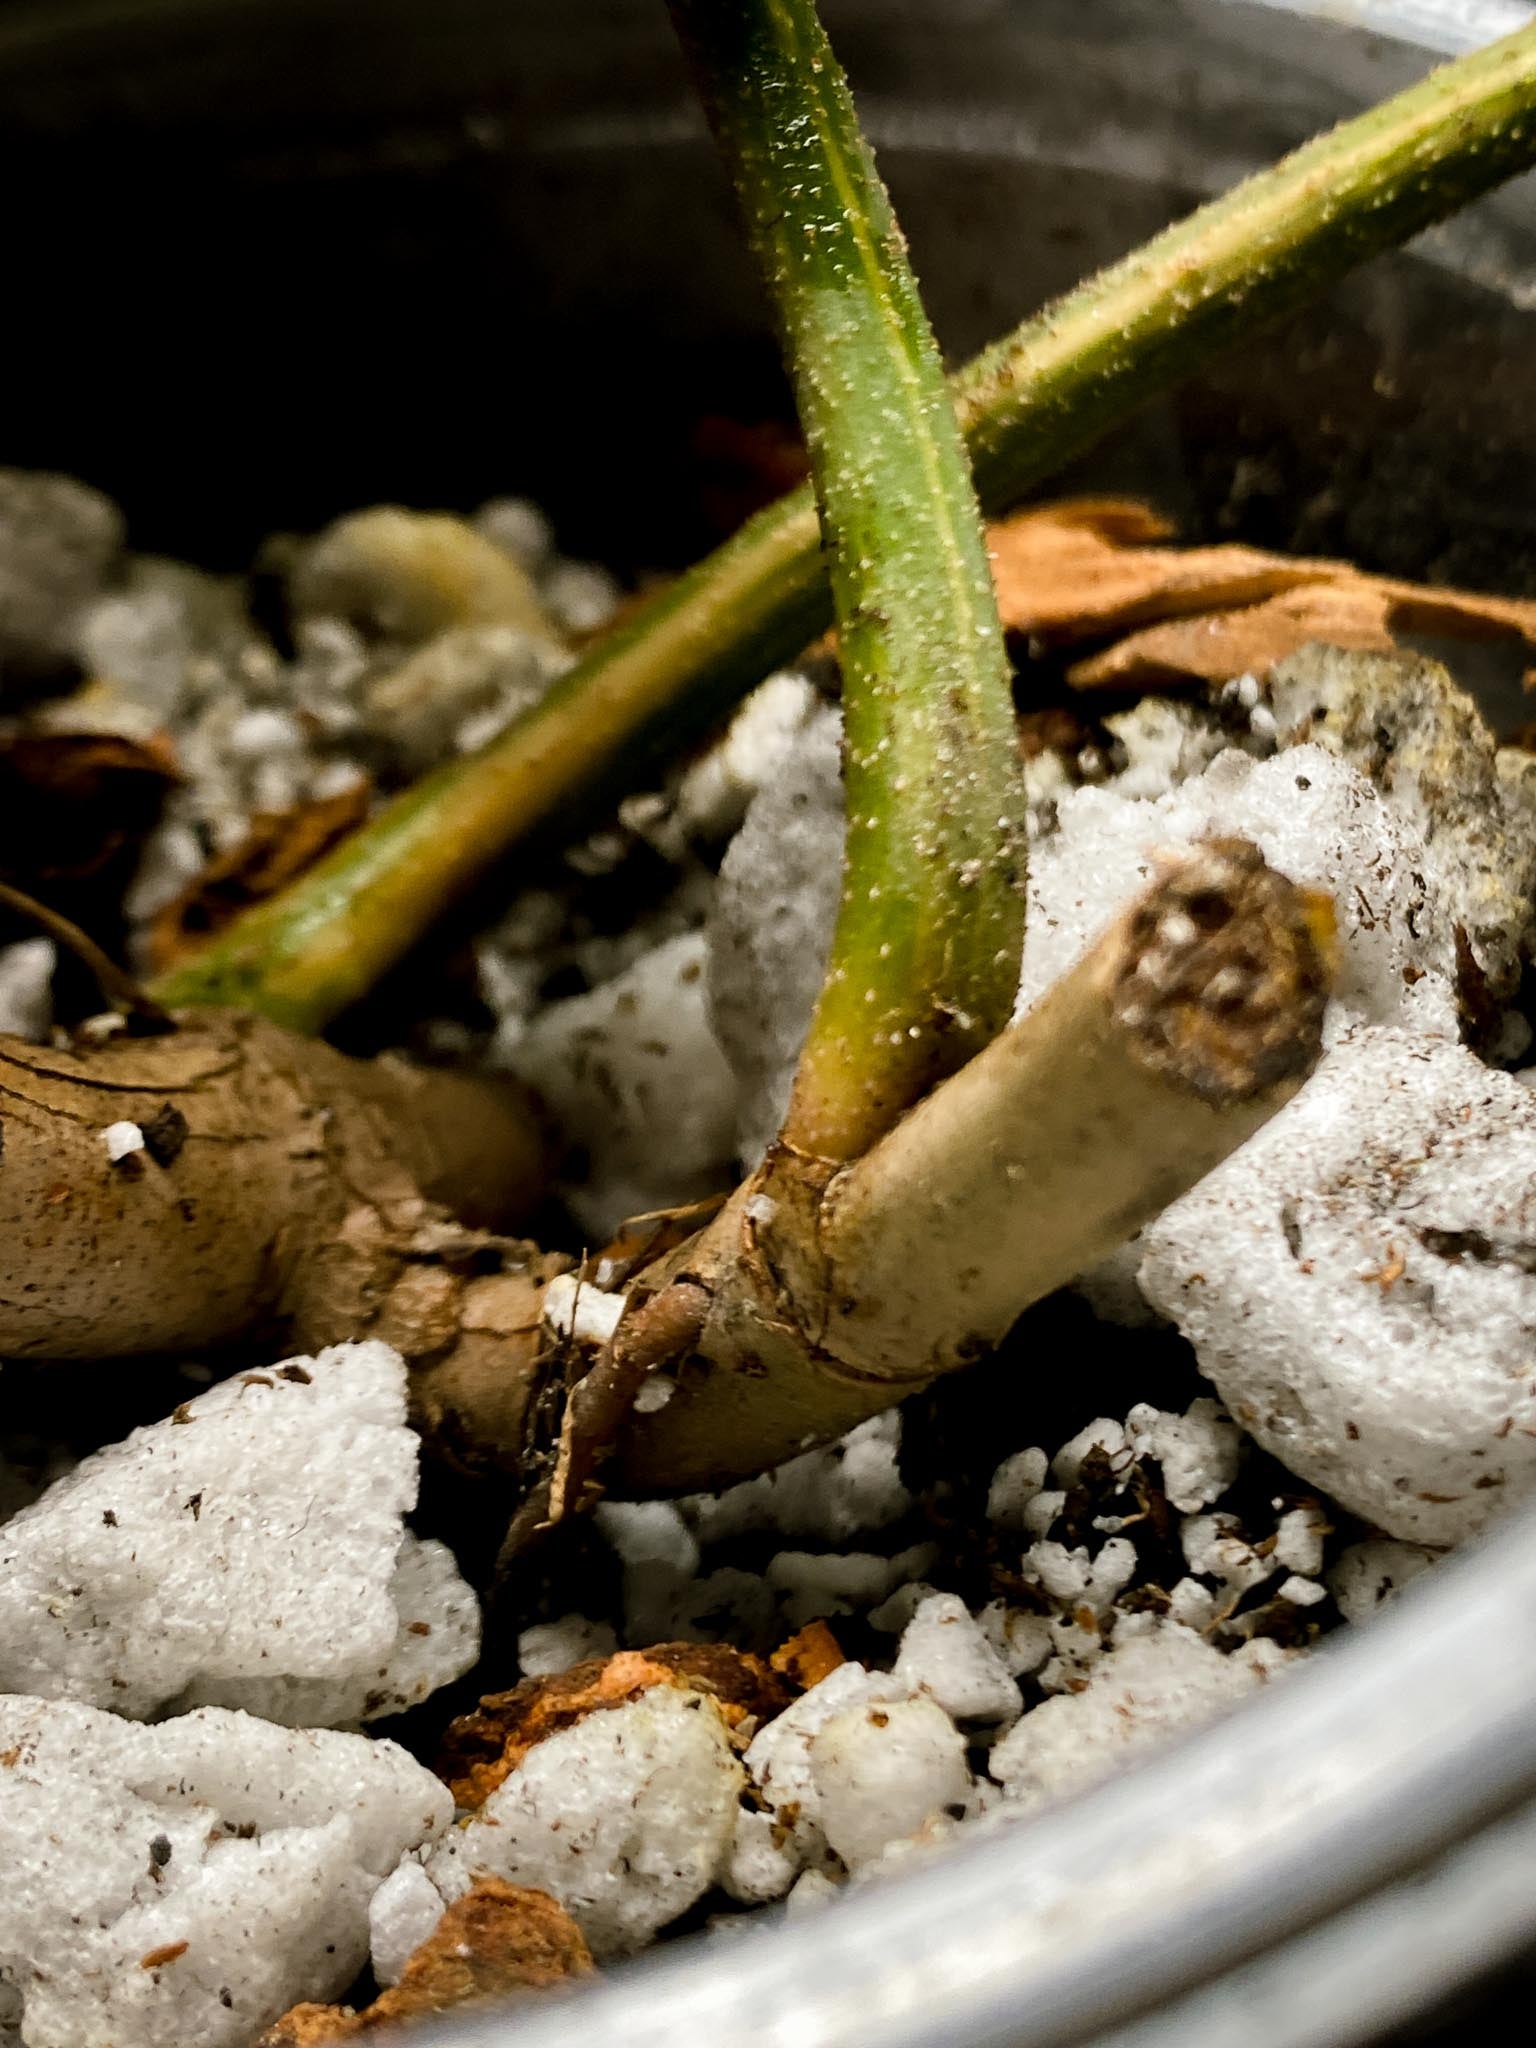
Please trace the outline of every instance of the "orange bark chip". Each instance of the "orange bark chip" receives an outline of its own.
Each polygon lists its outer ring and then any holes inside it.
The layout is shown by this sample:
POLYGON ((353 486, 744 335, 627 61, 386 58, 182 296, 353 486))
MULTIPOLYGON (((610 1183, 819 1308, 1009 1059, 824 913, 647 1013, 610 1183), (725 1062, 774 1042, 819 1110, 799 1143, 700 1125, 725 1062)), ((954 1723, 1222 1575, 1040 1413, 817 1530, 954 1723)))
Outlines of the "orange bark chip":
POLYGON ((834 1635, 824 1620, 815 1620, 790 1638, 773 1653, 770 1659, 772 1667, 802 1690, 809 1690, 846 1661, 834 1635))
POLYGON ((447 1908, 432 1935, 409 1956, 398 1982, 360 2012, 341 2006, 307 2003, 294 2007, 263 2034, 256 2048, 312 2048, 445 2010, 553 1988, 592 1973, 595 1966, 579 1929, 560 1905, 544 1892, 483 1877, 462 1897, 447 1908))

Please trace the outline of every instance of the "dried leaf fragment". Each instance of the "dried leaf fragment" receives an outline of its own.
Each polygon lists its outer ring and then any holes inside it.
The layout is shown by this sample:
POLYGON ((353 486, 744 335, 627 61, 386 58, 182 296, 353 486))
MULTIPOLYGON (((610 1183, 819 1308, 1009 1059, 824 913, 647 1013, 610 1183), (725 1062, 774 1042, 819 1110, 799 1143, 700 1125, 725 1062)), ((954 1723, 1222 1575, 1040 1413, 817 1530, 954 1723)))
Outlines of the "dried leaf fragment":
POLYGON ((1193 547, 1165 546, 1172 529, 1157 513, 1133 500, 1080 499, 1033 507, 988 528, 988 542, 1004 629, 1055 647, 1102 639, 1110 644, 1072 665, 1067 679, 1077 687, 1143 690, 1188 681, 1215 682, 1246 672, 1260 674, 1313 640, 1364 651, 1393 651, 1414 633, 1519 640, 1536 650, 1536 602, 1373 577, 1342 561, 1284 555, 1236 544, 1193 547))
POLYGON ((1469 593, 1434 591, 1343 573, 1337 580, 1298 587, 1260 603, 1152 625, 1071 666, 1067 678, 1075 687, 1147 690, 1189 681, 1220 682, 1240 673, 1262 674, 1312 642, 1360 652, 1387 653, 1399 650, 1415 633, 1479 639, 1519 638, 1536 648, 1536 604, 1469 593))
POLYGON ((726 1198, 719 1194, 682 1206, 643 1214, 625 1219, 594 1261, 594 1271, 603 1277, 596 1283, 609 1290, 627 1284, 642 1270, 685 1243, 716 1215, 726 1198))
POLYGON ((1068 678, 1077 688, 1157 688, 1192 679, 1219 681, 1244 673, 1261 674, 1312 639, 1359 651, 1374 651, 1394 645, 1384 626, 1383 606, 1373 593, 1356 588, 1341 591, 1323 585, 1295 590, 1233 611, 1209 613, 1150 625, 1073 664, 1068 678))
POLYGON ((120 899, 177 773, 168 743, 146 744, 114 733, 24 731, 0 742, 0 875, 91 930, 94 936, 110 936, 120 925, 120 899))
POLYGON ((273 895, 313 865, 368 814, 369 784, 361 779, 343 791, 283 810, 256 813, 243 840, 213 858, 187 887, 156 913, 148 934, 148 963, 156 973, 168 968, 233 921, 241 912, 273 895))
POLYGON ((988 528, 988 545, 1004 630, 1031 634, 1048 641, 1069 641, 1121 632, 1157 620, 1254 602, 1301 584, 1327 579, 1341 565, 1279 555, 1233 543, 1192 549, 1138 544, 1168 538, 1170 529, 1154 512, 1131 501, 1069 501, 1028 510, 988 528))

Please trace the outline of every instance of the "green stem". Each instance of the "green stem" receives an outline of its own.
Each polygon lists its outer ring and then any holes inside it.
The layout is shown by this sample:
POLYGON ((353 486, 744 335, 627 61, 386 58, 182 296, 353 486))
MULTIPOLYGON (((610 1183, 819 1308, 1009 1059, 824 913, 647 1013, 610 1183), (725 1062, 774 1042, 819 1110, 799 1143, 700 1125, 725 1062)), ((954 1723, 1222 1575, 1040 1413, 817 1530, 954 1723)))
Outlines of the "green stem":
POLYGON ((1373 256, 1400 245, 1536 163, 1536 24, 1440 68, 1416 85, 1324 134, 1159 234, 1144 247, 1079 286, 969 363, 954 383, 980 497, 989 510, 1003 507, 1152 397, 1199 370, 1267 323, 1310 299, 1373 256))
POLYGON ((150 990, 168 1007, 213 1005, 256 1010, 297 1031, 316 1032, 368 991, 510 847, 578 799, 587 808, 636 786, 682 744, 716 722, 768 667, 792 657, 829 622, 814 500, 806 492, 772 507, 661 594, 559 680, 538 705, 478 753, 447 761, 398 796, 289 887, 247 912, 198 953, 154 982, 150 990))
POLYGON ((670 0, 674 21, 691 59, 775 309, 810 456, 839 634, 849 827, 840 910, 827 976, 798 1070, 784 1137, 798 1149, 841 1160, 859 1156, 934 1082, 961 1066, 1005 1025, 1013 1005, 1023 933, 1023 810, 1007 659, 965 447, 903 241, 813 0, 670 0))
MULTIPOLYGON (((165 1004, 232 1003, 261 1009, 298 1029, 319 1030, 418 941, 442 909, 522 837, 598 787, 634 786, 666 746, 705 730, 747 686, 798 652, 832 617, 812 492, 806 488, 771 507, 588 655, 542 703, 477 754, 448 764, 395 801, 282 895, 258 907, 150 991, 165 1004)), ((1536 26, 1461 59, 1260 173, 1045 310, 961 371, 952 384, 984 507, 999 511, 1144 403, 1377 253, 1399 244, 1536 161, 1536 26)))

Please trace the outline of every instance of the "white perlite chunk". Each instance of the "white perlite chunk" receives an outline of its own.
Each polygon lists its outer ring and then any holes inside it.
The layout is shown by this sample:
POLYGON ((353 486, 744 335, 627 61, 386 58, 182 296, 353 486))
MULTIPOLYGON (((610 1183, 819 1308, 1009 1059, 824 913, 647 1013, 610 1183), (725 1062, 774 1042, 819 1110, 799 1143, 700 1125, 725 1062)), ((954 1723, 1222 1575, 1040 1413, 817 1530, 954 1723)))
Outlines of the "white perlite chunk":
POLYGON ((938 1593, 922 1601, 902 1635, 894 1675, 914 1692, 927 1693, 954 1721, 999 1724, 1012 1723, 1022 1710, 1019 1689, 997 1650, 958 1596, 938 1593))
POLYGON ((1049 1658, 1054 1647, 1051 1621, 1044 1615, 1008 1607, 1004 1601, 998 1600, 988 1604, 977 1617, 977 1623, 1010 1675, 1016 1678, 1038 1670, 1049 1658))
POLYGON ((1117 793, 1129 798, 1159 797, 1202 771, 1228 744, 1218 720, 1206 708, 1149 695, 1125 711, 1111 715, 1103 721, 1125 758, 1113 781, 1117 793))
POLYGON ((103 581, 122 547, 123 523, 118 508, 102 495, 65 476, 0 468, 0 694, 10 679, 48 673, 66 653, 74 617, 103 581))
POLYGON ((1277 1564, 1286 1570, 1306 1578, 1315 1578, 1322 1570, 1324 1558, 1324 1542, 1329 1530, 1329 1524, 1323 1511, 1318 1506, 1303 1506, 1282 1514, 1277 1524, 1274 1554, 1277 1564))
POLYGON ((1319 1604, 1328 1597, 1326 1587, 1313 1580, 1291 1574, 1281 1582, 1277 1590, 1277 1598, 1303 1608, 1319 1604))
POLYGON ((0 1699, 0 1835, 7 1848, 7 1881, 0 1893, 0 1969, 24 2000, 23 2036, 29 2048, 239 2048, 294 2002, 336 1998, 367 1958, 369 1897, 402 1856, 449 1823, 452 1802, 443 1785, 394 1744, 344 1734, 280 1729, 242 1714, 205 1710, 147 1728, 78 1704, 13 1696, 0 1699))
POLYGON ((1080 1482, 1085 1464, 1090 1458, 1106 1460, 1112 1469, 1125 1470, 1133 1460, 1126 1447, 1126 1431, 1123 1423, 1112 1418, 1099 1417, 1085 1426, 1058 1449, 1051 1463, 1051 1472, 1060 1487, 1071 1488, 1080 1482))
POLYGON ((1110 1537, 1092 1557, 1086 1546, 1069 1547, 1055 1540, 1038 1540, 1025 1551, 1021 1567, 1024 1577, 1038 1584, 1048 1597, 1073 1609, 1086 1604, 1097 1615, 1103 1615, 1134 1575, 1137 1560, 1135 1548, 1126 1538, 1110 1537))
POLYGON ((772 1530, 786 1536, 813 1537, 840 1544, 856 1532, 883 1529, 911 1508, 912 1497, 900 1479, 898 1462, 901 1422, 899 1413, 893 1410, 864 1422, 834 1444, 804 1453, 772 1470, 713 1495, 686 1496, 678 1506, 703 1546, 751 1531, 772 1530))
POLYGON ((529 573, 536 576, 549 562, 554 550, 554 533, 545 514, 532 500, 519 497, 499 497, 487 501, 474 514, 471 522, 478 531, 500 548, 529 573))
MULTIPOLYGON (((71 647, 83 671, 95 680, 85 699, 92 718, 108 717, 113 728, 145 737, 157 729, 189 719, 223 686, 233 684, 232 703, 224 708, 238 718, 243 708, 244 684, 275 673, 276 663, 270 648, 262 649, 244 606, 241 583, 158 557, 130 558, 110 591, 96 599, 78 619, 71 647)), ((69 700, 55 709, 68 716, 69 700)))
POLYGON ((664 1640, 704 1642, 759 1639, 775 1628, 779 1618, 774 1595, 761 1575, 729 1566, 721 1567, 678 1585, 662 1610, 660 1627, 637 1630, 632 1617, 627 1619, 626 1642, 632 1646, 664 1640))
POLYGON ((667 1627, 675 1602, 693 1585, 700 1566, 700 1552, 676 1505, 666 1501, 600 1502, 592 1517, 597 1528, 620 1559, 623 1571, 623 1601, 626 1638, 635 1646, 669 1639, 674 1632, 667 1627))
POLYGON ((803 1872, 796 1881, 785 1902, 785 1915, 791 1920, 805 1917, 838 1899, 842 1888, 838 1883, 820 1870, 808 1869, 803 1872))
POLYGON ((1345 1548, 1327 1577, 1327 1584, 1346 1623, 1366 1622, 1404 1587, 1436 1562, 1437 1553, 1422 1546, 1378 1537, 1345 1548))
POLYGON ((1083 1299, 1098 1320, 1128 1328, 1153 1328, 1161 1321, 1141 1293, 1136 1277, 1142 1253, 1141 1239, 1138 1233, 1073 1282, 1073 1291, 1083 1299))
POLYGON ((1223 1712, 1270 1677, 1285 1661, 1284 1653, 1266 1641, 1255 1642, 1225 1656, 1192 1630, 1167 1619, 1145 1617, 1119 1623, 1111 1648, 1092 1665, 1082 1689, 1050 1697, 1031 1710, 990 1754, 988 1769, 1006 1790, 1010 1803, 1037 1807, 1078 1792, 1124 1766, 1131 1757, 1223 1712))
POLYGON ((1443 924, 1460 928, 1468 948, 1496 998, 1510 996, 1530 950, 1536 910, 1536 759, 1521 749, 1499 747, 1473 701, 1437 663, 1409 656, 1369 654, 1313 645, 1277 666, 1270 682, 1275 719, 1286 737, 1310 737, 1369 775, 1420 832, 1431 866, 1431 886, 1443 924))
POLYGON ((133 1154, 144 1150, 146 1142, 143 1130, 138 1124, 130 1121, 118 1121, 102 1129, 101 1136, 109 1160, 116 1165, 133 1154))
POLYGON ((396 1983, 411 1954, 434 1932, 446 1904, 415 1855, 406 1857, 374 1892, 369 1907, 369 1935, 371 1964, 376 1981, 385 1988, 396 1983))
POLYGON ((909 1580, 897 1586, 878 1606, 867 1610, 864 1619, 877 1631, 898 1637, 902 1635, 925 1600, 933 1597, 938 1589, 921 1580, 909 1580))
POLYGON ((763 1904, 783 1896, 793 1884, 802 1866, 794 1847, 771 1813, 760 1809, 742 1807, 737 1813, 730 1848, 718 1881, 731 1897, 745 1904, 763 1904))
MULTIPOLYGON (((1155 855, 1214 833, 1248 835, 1289 878, 1329 889, 1338 909, 1343 968, 1327 1024, 1329 1038, 1366 1023, 1400 1023, 1434 1035, 1456 1036, 1453 919, 1464 872, 1448 857, 1431 864, 1426 855, 1422 805, 1383 794, 1364 773, 1321 745, 1302 745, 1264 762, 1232 747, 1211 758, 1210 721, 1175 719, 1144 757, 1133 725, 1127 773, 1103 785, 1062 789, 1055 801, 1056 823, 1032 844, 1029 911, 1018 1010, 1027 1009, 1152 877, 1155 855)), ((742 1085, 739 1149, 748 1162, 759 1157, 781 1122, 797 1054, 820 986, 837 906, 844 830, 838 720, 829 710, 797 740, 779 776, 757 794, 725 859, 709 931, 710 997, 717 1036, 742 1085)))
POLYGON ((1181 1546, 1191 1572, 1214 1578, 1229 1596, 1238 1598, 1273 1577, 1279 1563, 1272 1549, 1256 1547, 1254 1541, 1242 1534, 1237 1518, 1229 1513, 1218 1512, 1186 1518, 1181 1525, 1181 1546))
POLYGON ((525 1678, 558 1674, 589 1658, 614 1654, 618 1647, 617 1638, 610 1623, 571 1613, 554 1621, 532 1625, 517 1634, 517 1653, 520 1672, 525 1678))
POLYGON ((1046 1452, 1038 1447, 1031 1447, 1012 1454, 997 1467, 990 1481, 987 1504, 988 1519, 1000 1528, 1014 1533, 1026 1530, 1025 1512, 1044 1489, 1049 1463, 1046 1452))
POLYGON ((478 1650, 478 1612, 446 1549, 405 1536, 401 1520, 416 1498, 418 1444, 405 1422, 405 1368, 397 1353, 377 1341, 340 1346, 260 1372, 241 1373, 82 1462, 0 1532, 0 1689, 78 1700, 137 1717, 198 1700, 258 1708, 271 1720, 349 1723, 399 1709, 470 1666, 478 1650))
POLYGON ((1133 1407, 1126 1418, 1126 1436, 1136 1456, 1151 1458, 1159 1464, 1168 1501, 1180 1513, 1193 1513, 1218 1499, 1236 1480, 1242 1455, 1242 1433, 1214 1400, 1204 1397, 1194 1400, 1183 1416, 1163 1412, 1144 1402, 1133 1407))
POLYGON ((578 1274, 558 1274, 548 1283, 543 1298, 542 1311, 545 1324, 558 1337, 574 1338, 597 1345, 605 1344, 612 1335, 622 1317, 627 1301, 625 1294, 605 1292, 578 1274))
POLYGON ((0 1032, 38 1042, 45 1041, 52 1023, 51 983, 56 963, 55 947, 47 938, 20 941, 0 949, 0 1032))
POLYGON ((1272 866, 1294 881, 1326 888, 1336 903, 1342 966, 1324 1034, 1330 1039, 1365 1023, 1399 1023, 1433 1035, 1456 1036, 1451 924, 1431 889, 1423 840, 1415 824, 1355 769, 1319 745, 1302 745, 1263 763, 1230 749, 1201 774, 1156 801, 1129 799, 1113 784, 1076 790, 1061 801, 1057 831, 1032 850, 1028 920, 1018 1012, 1028 1009, 1153 875, 1155 855, 1215 832, 1255 840, 1272 866))
POLYGON ((271 1675, 194 1681, 178 1704, 207 1704, 237 1707, 292 1727, 346 1727, 404 1712, 471 1668, 479 1654, 480 1616, 477 1597, 461 1577, 452 1554, 440 1541, 419 1539, 407 1531, 402 1540, 388 1593, 396 1614, 395 1635, 386 1653, 372 1664, 342 1672, 334 1678, 271 1675))
POLYGON ((448 1901, 458 1898, 482 1873, 546 1890, 567 1908, 599 1959, 640 1949, 698 1899, 714 1881, 730 1848, 743 1776, 717 1707, 699 1693, 658 1686, 623 1707, 597 1714, 536 1744, 469 1824, 437 1844, 426 1861, 427 1873, 448 1901))
POLYGON ((893 1557, 863 1551, 833 1552, 780 1551, 770 1561, 765 1574, 768 1587, 779 1596, 781 1616, 792 1631, 816 1620, 874 1607, 931 1566, 936 1552, 932 1545, 918 1545, 893 1557))
POLYGON ((569 665, 569 657, 543 634, 507 624, 479 624, 442 631, 363 687, 358 700, 358 714, 368 738, 381 750, 396 775, 421 774, 444 756, 482 745, 540 702, 557 676, 569 665))
POLYGON ((759 789, 724 859, 709 927, 709 1001, 714 1030, 741 1087, 736 1146, 746 1163, 759 1159, 782 1122, 796 1060, 821 986, 840 892, 844 833, 840 717, 827 709, 805 727, 777 776, 759 789))
POLYGON ((1149 1228, 1141 1284, 1180 1326, 1235 1419, 1286 1466, 1389 1534, 1438 1545, 1463 1539, 1536 1482, 1536 1096, 1462 1047, 1381 1029, 1336 1047, 1298 1097, 1270 1125, 1149 1228))
POLYGON ((588 1164, 581 1183, 565 1190, 580 1223, 602 1240, 627 1216, 699 1200, 730 1182, 737 1097, 736 1081, 709 1027, 704 988, 705 941, 700 933, 686 933, 665 941, 611 981, 545 1008, 510 1052, 509 1065, 548 1102, 566 1142, 581 1148, 588 1164))
POLYGON ((769 677, 741 703, 721 740, 685 769, 678 782, 674 805, 675 822, 685 841, 719 839, 738 829, 749 803, 778 773, 820 708, 820 700, 810 680, 794 671, 781 671, 769 677))
POLYGON ((759 1731, 744 1755, 747 1770, 766 1803, 783 1825, 786 1841, 802 1861, 813 1862, 826 1851, 825 1837, 819 1821, 819 1801, 812 1766, 811 1745, 818 1732, 840 1713, 876 1702, 887 1702, 905 1696, 906 1688, 891 1675, 870 1672, 853 1660, 838 1666, 759 1731))
POLYGON ((964 1805, 971 1788, 964 1741, 947 1714, 931 1699, 916 1698, 852 1707, 834 1716, 811 1738, 810 1760, 820 1823, 830 1848, 852 1872, 881 1855, 892 1843, 912 1838, 948 1808, 964 1805))
POLYGON ((562 559, 540 579, 539 598, 562 628, 574 635, 591 635, 601 630, 611 619, 622 599, 622 590, 612 575, 598 564, 562 559))

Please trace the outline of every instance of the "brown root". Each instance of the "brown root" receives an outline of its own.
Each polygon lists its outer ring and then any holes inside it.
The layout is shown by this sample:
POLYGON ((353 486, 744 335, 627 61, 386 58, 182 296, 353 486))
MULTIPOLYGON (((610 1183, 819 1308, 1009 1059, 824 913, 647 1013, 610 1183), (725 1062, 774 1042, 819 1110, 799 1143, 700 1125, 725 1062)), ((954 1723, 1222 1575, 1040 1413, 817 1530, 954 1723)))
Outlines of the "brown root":
POLYGON ((502 1084, 412 1068, 391 1058, 363 1064, 253 1017, 205 1011, 158 1038, 118 1035, 65 1050, 0 1040, 0 1356, 62 1360, 204 1351, 256 1333, 303 1350, 362 1335, 387 1338, 419 1372, 422 1412, 452 1440, 467 1407, 499 1416, 505 1441, 518 1441, 537 1348, 537 1291, 557 1265, 518 1240, 494 1234, 526 1211, 542 1185, 542 1139, 523 1096, 502 1084))
POLYGON ((110 1005, 141 1031, 159 1032, 171 1028, 171 1019, 145 992, 81 927, 18 887, 0 879, 0 907, 16 912, 81 961, 110 1005))

